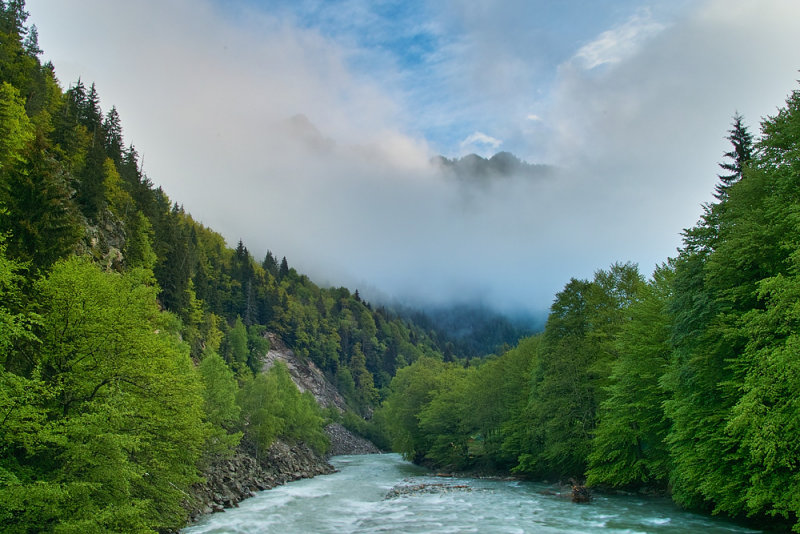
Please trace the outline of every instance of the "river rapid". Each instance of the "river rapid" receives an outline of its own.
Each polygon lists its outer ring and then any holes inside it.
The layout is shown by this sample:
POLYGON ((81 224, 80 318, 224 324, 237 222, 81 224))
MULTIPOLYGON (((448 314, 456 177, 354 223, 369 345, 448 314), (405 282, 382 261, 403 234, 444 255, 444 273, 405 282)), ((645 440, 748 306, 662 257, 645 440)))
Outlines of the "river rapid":
POLYGON ((260 533, 294 534, 299 533, 542 533, 626 533, 722 534, 758 532, 722 520, 682 511, 667 499, 633 496, 596 496, 589 505, 572 504, 569 499, 541 493, 551 488, 546 485, 519 481, 435 477, 430 472, 404 461, 396 454, 333 457, 331 461, 339 471, 334 474, 293 482, 261 493, 240 503, 239 507, 204 517, 196 524, 183 530, 183 534, 260 533))

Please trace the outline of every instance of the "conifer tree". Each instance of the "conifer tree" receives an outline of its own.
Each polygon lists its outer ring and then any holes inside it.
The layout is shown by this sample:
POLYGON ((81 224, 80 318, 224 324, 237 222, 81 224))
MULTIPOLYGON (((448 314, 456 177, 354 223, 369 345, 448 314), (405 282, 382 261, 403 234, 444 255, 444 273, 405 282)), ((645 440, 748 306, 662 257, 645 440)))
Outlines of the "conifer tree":
POLYGON ((121 164, 123 155, 123 143, 121 121, 120 117, 116 109, 113 105, 111 109, 107 114, 104 120, 102 127, 104 135, 104 145, 107 156, 113 160, 115 164, 119 166, 121 164))
POLYGON ((268 250, 264 259, 262 263, 262 267, 266 272, 270 274, 277 279, 278 276, 278 265, 277 261, 274 256, 270 250, 268 250))
POLYGON ((732 143, 732 149, 723 155, 730 160, 718 165, 729 174, 719 175, 720 183, 716 185, 714 195, 718 200, 723 201, 727 198, 729 188, 735 183, 742 179, 744 169, 751 161, 754 155, 753 138, 746 127, 743 122, 743 118, 738 112, 734 114, 732 128, 728 132, 727 139, 732 143))
POLYGON ((289 273, 289 268, 287 260, 285 256, 282 259, 279 270, 278 274, 278 278, 279 280, 283 280, 289 273))

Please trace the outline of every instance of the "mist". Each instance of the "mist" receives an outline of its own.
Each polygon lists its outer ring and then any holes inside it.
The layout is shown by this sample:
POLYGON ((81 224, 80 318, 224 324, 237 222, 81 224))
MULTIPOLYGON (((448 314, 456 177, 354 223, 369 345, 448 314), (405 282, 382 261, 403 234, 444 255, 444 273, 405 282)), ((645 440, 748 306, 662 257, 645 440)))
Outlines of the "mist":
MULTIPOLYGON (((105 112, 114 104, 121 114, 125 137, 142 153, 146 174, 198 220, 223 234, 231 245, 241 239, 259 261, 268 249, 319 283, 359 289, 368 300, 431 306, 475 302, 508 312, 543 312, 570 277, 585 278, 616 261, 636 261, 645 275, 677 251, 680 231, 694 223, 712 192, 731 117, 737 109, 756 133, 759 119, 774 112, 797 82, 800 4, 786 0, 763 2, 698 1, 662 20, 654 11, 637 10, 562 51, 549 75, 538 75, 546 62, 507 30, 516 3, 480 14, 487 24, 478 31, 464 22, 462 41, 452 42, 422 66, 430 71, 404 72, 398 62, 371 51, 381 69, 356 68, 354 59, 366 57, 356 38, 334 37, 276 10, 257 9, 255 4, 237 3, 229 9, 209 1, 131 2, 30 0, 31 21, 39 27, 45 59, 53 59, 61 84, 96 81, 105 112), (455 160, 474 152, 486 158, 505 149, 538 168, 525 166, 488 173, 443 165, 439 155, 455 160), (472 129, 433 140, 427 133, 443 127, 458 103, 468 101, 462 114, 473 114, 472 129), (427 84, 409 86, 408 78, 434 76, 427 84), (482 126, 476 125, 480 117, 492 117, 482 126)), ((445 14, 436 10, 424 24, 438 32, 445 14)))

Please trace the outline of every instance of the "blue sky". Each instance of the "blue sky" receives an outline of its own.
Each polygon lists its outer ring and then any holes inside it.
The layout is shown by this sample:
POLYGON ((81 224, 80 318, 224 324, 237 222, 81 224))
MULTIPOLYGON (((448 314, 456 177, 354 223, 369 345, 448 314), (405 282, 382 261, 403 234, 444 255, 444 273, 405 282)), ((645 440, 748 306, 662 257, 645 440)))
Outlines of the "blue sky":
POLYGON ((52 60, 65 88, 79 77, 97 84, 105 111, 115 104, 122 117, 125 139, 138 147, 148 176, 204 223, 221 232, 231 244, 242 238, 256 258, 271 250, 320 282, 359 288, 369 298, 389 297, 421 303, 479 300, 503 309, 543 312, 570 277, 585 278, 617 261, 634 261, 645 275, 677 251, 681 230, 694 224, 714 189, 732 115, 739 111, 755 134, 761 118, 775 113, 796 86, 800 63, 800 3, 796 0, 462 0, 414 1, 107 0, 27 0, 32 22, 37 24, 45 59, 52 60), (505 149, 530 162, 552 164, 558 172, 538 181, 516 177, 479 189, 447 178, 430 160, 437 154, 453 157, 475 152, 486 156, 505 149))
POLYGON ((501 2, 445 0, 440 2, 343 0, 320 1, 242 0, 216 3, 222 15, 234 24, 246 25, 253 12, 265 13, 305 30, 316 32, 343 49, 345 63, 352 73, 378 85, 409 112, 398 125, 412 135, 424 138, 435 152, 452 157, 475 151, 488 156, 498 150, 508 150, 533 161, 544 155, 525 131, 536 130, 546 136, 546 128, 535 120, 548 105, 550 92, 559 66, 604 31, 637 17, 648 20, 670 21, 685 10, 688 1, 650 2, 627 0, 508 1, 501 2))
POLYGON ((426 139, 434 151, 452 157, 475 151, 488 155, 499 149, 510 151, 524 158, 534 160, 543 156, 542 151, 525 136, 526 129, 547 131, 535 119, 549 103, 549 95, 560 65, 603 32, 637 18, 656 24, 668 24, 686 10, 687 0, 648 2, 632 0, 568 0, 562 1, 530 0, 499 2, 446 0, 437 2, 345 0, 321 1, 246 0, 219 3, 233 20, 240 22, 253 10, 266 12, 306 29, 317 32, 346 49, 345 61, 354 73, 376 82, 411 112, 401 126, 426 139))

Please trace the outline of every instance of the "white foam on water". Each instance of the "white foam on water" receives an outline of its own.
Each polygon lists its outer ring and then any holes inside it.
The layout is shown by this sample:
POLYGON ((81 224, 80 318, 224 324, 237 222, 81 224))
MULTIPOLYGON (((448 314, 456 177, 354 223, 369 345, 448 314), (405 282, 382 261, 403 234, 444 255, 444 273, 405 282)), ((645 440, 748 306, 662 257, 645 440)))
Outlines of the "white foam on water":
POLYGON ((566 499, 538 494, 549 486, 525 482, 434 477, 419 468, 401 460, 398 455, 338 456, 332 460, 340 472, 307 480, 295 482, 263 492, 241 503, 239 508, 205 518, 199 524, 184 530, 184 534, 330 534, 403 533, 448 534, 452 533, 511 534, 694 534, 751 533, 755 532, 716 519, 683 512, 666 500, 641 497, 600 496, 588 505, 575 505, 566 499), (386 495, 395 485, 438 484, 434 491, 404 494, 387 499, 386 495), (467 485, 471 490, 446 487, 467 485))

